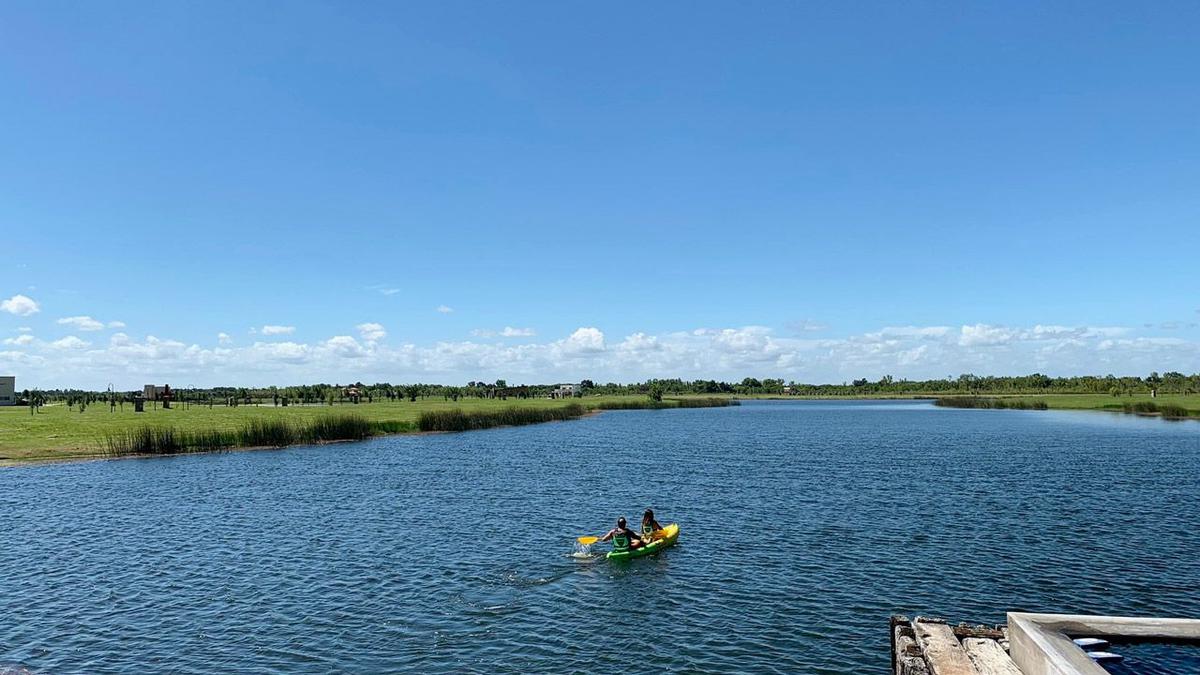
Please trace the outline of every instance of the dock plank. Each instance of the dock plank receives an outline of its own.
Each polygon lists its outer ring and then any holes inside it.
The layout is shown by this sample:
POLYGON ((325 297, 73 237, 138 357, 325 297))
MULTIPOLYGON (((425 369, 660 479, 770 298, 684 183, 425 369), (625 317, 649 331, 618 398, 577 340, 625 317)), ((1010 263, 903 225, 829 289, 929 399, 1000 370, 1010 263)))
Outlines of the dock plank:
POLYGON ((949 626, 943 623, 914 621, 912 625, 916 641, 921 647, 931 675, 981 675, 949 626))
POLYGON ((963 640, 962 646, 977 669, 982 675, 1023 675, 1015 663, 998 643, 994 640, 983 638, 968 638, 963 640))

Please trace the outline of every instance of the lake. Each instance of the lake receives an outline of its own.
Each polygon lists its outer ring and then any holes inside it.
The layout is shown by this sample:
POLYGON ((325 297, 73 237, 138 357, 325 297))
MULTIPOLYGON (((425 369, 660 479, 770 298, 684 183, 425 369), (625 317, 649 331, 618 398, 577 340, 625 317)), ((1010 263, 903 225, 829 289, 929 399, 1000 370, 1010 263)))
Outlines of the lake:
POLYGON ((585 672, 633 670, 841 673, 889 673, 888 616, 894 613, 941 615, 956 621, 1003 622, 1006 610, 1200 617, 1200 424, 1100 413, 941 409, 923 402, 750 402, 732 408, 610 412, 577 421, 458 434, 386 437, 360 443, 168 458, 51 465, 0 470, 0 584, 0 668, 60 673, 173 672, 585 672), (662 523, 681 523, 680 544, 656 557, 619 564, 572 557, 575 536, 604 533, 619 514, 635 524, 649 505, 662 523))

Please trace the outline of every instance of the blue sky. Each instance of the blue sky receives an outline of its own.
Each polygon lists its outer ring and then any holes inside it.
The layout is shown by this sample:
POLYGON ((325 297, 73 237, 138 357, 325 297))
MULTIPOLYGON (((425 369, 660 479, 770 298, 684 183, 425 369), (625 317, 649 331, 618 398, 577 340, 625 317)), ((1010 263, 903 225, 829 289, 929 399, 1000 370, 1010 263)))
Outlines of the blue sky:
POLYGON ((579 3, 29 3, 0 8, 0 246, 9 272, 0 283, 0 368, 41 386, 139 385, 142 379, 260 384, 361 379, 444 381, 776 376, 803 381, 973 373, 1147 373, 1151 370, 1200 371, 1200 166, 1199 7, 1195 3, 979 4, 658 3, 622 6, 579 3))

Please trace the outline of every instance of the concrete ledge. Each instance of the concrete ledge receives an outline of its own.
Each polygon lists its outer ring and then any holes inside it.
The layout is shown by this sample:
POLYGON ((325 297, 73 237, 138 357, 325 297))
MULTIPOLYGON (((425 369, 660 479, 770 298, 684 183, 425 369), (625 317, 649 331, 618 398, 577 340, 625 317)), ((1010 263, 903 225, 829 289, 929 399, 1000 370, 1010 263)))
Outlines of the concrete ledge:
POLYGON ((1145 641, 1165 640, 1170 641, 1200 642, 1200 620, 1192 619, 1049 614, 1010 612, 1008 616, 1010 655, 1025 675, 1106 675, 1106 671, 1098 665, 1081 649, 1072 642, 1073 637, 1091 636, 1122 640, 1145 641))

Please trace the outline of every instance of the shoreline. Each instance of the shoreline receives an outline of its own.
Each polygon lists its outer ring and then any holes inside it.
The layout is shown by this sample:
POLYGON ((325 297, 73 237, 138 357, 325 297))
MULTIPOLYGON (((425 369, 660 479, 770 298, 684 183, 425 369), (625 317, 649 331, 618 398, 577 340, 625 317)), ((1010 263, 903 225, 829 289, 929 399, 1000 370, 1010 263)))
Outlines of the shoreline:
MULTIPOLYGON (((281 445, 232 445, 228 447, 199 449, 164 453, 113 453, 106 451, 91 453, 74 452, 70 454, 56 456, 50 455, 25 458, 0 458, 0 470, 43 465, 134 459, 171 458, 192 455, 219 454, 233 452, 273 450, 310 446, 316 446, 367 441, 374 439, 395 436, 419 436, 463 433, 558 422, 568 422, 597 416, 602 413, 626 410, 672 410, 693 407, 724 407, 738 405, 737 399, 729 398, 727 403, 716 405, 709 402, 702 406, 661 404, 661 402, 648 402, 642 407, 635 406, 641 401, 627 401, 618 407, 606 408, 602 402, 592 406, 580 406, 583 410, 574 416, 561 418, 549 418, 533 422, 513 424, 492 424, 475 428, 422 430, 418 426, 400 431, 379 431, 362 438, 351 438, 293 442, 281 445)), ((521 407, 513 404, 500 410, 505 411, 521 407)), ((664 399, 678 403, 682 399, 664 399)))
MULTIPOLYGON (((570 421, 622 409, 669 410, 691 407, 706 407, 738 405, 743 401, 894 401, 898 400, 933 401, 962 395, 938 395, 915 393, 875 396, 806 396, 800 395, 698 396, 666 397, 662 403, 638 397, 622 397, 610 399, 574 401, 585 409, 578 416, 565 419, 549 419, 533 422, 539 424, 555 421, 570 421)), ((233 446, 218 448, 168 453, 146 453, 112 454, 105 451, 90 452, 78 446, 63 448, 64 452, 57 454, 55 449, 42 449, 40 454, 29 457, 0 457, 0 469, 49 464, 83 462, 133 458, 174 457, 180 455, 275 449, 305 445, 321 445, 390 436, 452 433, 518 426, 525 424, 491 424, 476 428, 423 430, 417 427, 398 431, 381 431, 360 439, 333 439, 272 445, 233 446)), ((1188 417, 1164 416, 1161 412, 1123 409, 1135 401, 1145 402, 1155 400, 1147 396, 1114 398, 1106 395, 1070 394, 979 394, 979 398, 991 398, 1016 401, 1046 401, 1048 410, 1088 412, 1103 412, 1161 419, 1165 421, 1200 421, 1200 395, 1167 395, 1159 399, 1177 400, 1184 399, 1188 404, 1188 417)), ((525 399, 509 402, 501 408, 498 404, 491 408, 491 413, 517 408, 539 409, 546 401, 525 399)), ((418 425, 407 420, 372 418, 372 423, 418 425)), ((355 408, 343 409, 330 414, 355 414, 355 408)), ((444 410, 462 410, 470 407, 445 407, 444 410)), ((281 409, 261 408, 266 411, 281 409)))

